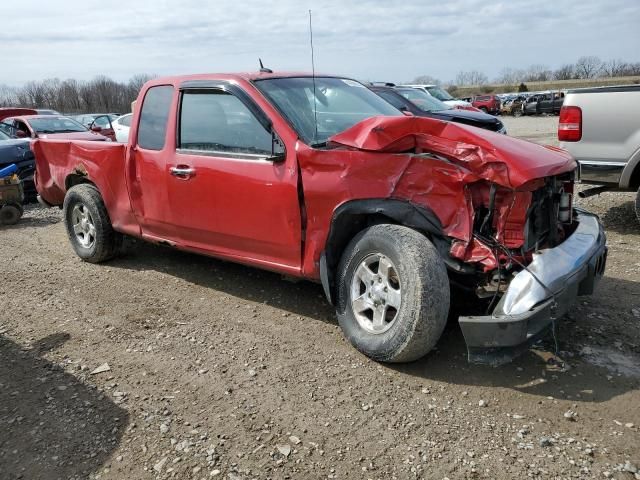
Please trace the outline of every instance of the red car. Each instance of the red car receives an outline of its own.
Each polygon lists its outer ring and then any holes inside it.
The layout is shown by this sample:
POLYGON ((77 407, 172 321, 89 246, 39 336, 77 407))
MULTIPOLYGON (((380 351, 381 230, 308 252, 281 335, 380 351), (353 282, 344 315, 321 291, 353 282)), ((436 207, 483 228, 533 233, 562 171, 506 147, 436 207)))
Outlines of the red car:
POLYGON ((605 235, 596 215, 570 208, 576 163, 566 152, 465 125, 403 114, 360 83, 348 78, 264 72, 252 74, 212 74, 155 79, 144 85, 137 100, 128 144, 38 140, 34 144, 37 161, 36 184, 43 203, 64 207, 64 219, 71 244, 78 256, 89 262, 102 262, 117 256, 124 234, 175 248, 226 259, 321 283, 347 338, 363 353, 379 361, 398 362, 417 360, 433 348, 442 333, 449 313, 451 290, 476 299, 489 314, 466 315, 459 318, 471 361, 499 364, 508 360, 560 318, 579 294, 590 294, 604 270, 606 255, 605 235))
POLYGON ((6 118, 2 121, 5 127, 9 127, 13 129, 15 138, 43 138, 77 140, 82 140, 105 141, 106 137, 89 130, 79 123, 69 117, 56 115, 23 115, 6 118))
POLYGON ((500 113, 501 102, 499 98, 495 95, 485 95, 474 97, 472 101, 472 106, 484 112, 485 113, 489 113, 493 115, 496 115, 500 113))

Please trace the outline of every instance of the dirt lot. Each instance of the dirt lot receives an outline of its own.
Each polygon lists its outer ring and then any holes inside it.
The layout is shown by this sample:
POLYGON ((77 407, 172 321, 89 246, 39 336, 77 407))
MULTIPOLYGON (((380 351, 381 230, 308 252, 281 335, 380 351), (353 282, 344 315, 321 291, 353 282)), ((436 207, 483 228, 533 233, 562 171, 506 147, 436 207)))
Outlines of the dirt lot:
MULTIPOLYGON (((274 274, 137 242, 128 242, 125 256, 100 267, 82 262, 71 252, 58 209, 29 208, 21 224, 0 230, 2 272, 0 327, 0 479, 67 479, 71 478, 134 479, 171 478, 187 479, 312 478, 369 479, 446 478, 633 478, 640 459, 640 227, 634 217, 630 194, 604 194, 579 203, 601 215, 609 234, 609 267, 596 295, 581 300, 559 327, 557 357, 551 340, 505 367, 493 368, 467 365, 460 328, 452 321, 436 350, 417 363, 393 366, 378 364, 359 354, 345 341, 319 286, 307 282, 291 283, 274 274), (90 373, 107 363, 108 371, 90 373)), ((553 142, 556 117, 505 119, 511 134, 542 142, 553 142)))

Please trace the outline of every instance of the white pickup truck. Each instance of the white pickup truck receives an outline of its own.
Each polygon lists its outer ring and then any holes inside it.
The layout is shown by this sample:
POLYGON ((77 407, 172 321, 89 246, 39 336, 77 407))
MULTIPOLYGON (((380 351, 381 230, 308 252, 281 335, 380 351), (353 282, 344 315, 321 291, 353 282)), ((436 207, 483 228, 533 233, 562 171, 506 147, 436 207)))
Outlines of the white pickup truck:
POLYGON ((558 137, 561 147, 571 153, 579 163, 579 173, 581 182, 600 186, 581 192, 581 196, 590 196, 607 190, 630 191, 637 192, 635 204, 637 217, 640 221, 640 85, 633 85, 582 89, 569 91, 565 98, 560 114, 558 128, 558 137))

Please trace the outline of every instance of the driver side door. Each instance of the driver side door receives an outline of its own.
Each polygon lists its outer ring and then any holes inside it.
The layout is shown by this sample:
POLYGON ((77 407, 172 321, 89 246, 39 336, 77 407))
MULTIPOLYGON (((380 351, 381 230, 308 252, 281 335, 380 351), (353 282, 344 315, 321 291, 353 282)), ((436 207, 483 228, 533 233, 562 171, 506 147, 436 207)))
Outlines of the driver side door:
POLYGON ((286 156, 282 145, 282 155, 276 159, 272 156, 274 139, 267 117, 251 99, 232 89, 211 88, 207 89, 186 89, 181 91, 175 156, 167 167, 167 188, 176 239, 186 247, 216 255, 260 264, 267 268, 284 272, 299 272, 301 264, 301 215, 298 193, 298 169, 294 148, 286 156))

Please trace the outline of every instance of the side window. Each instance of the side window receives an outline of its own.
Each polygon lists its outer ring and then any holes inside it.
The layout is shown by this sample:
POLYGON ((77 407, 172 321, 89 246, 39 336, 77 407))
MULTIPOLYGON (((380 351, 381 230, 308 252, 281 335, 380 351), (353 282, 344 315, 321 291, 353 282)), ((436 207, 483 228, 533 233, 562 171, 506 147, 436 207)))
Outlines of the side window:
POLYGON ((111 124, 108 116, 104 115, 105 116, 100 116, 95 119, 93 123, 93 125, 99 126, 103 129, 107 129, 111 128, 111 124))
POLYGON ((31 134, 29 129, 25 123, 21 121, 17 120, 16 120, 14 124, 14 127, 18 130, 23 131, 26 136, 30 136, 31 134))
POLYGON ((388 102, 395 107, 399 109, 406 108, 405 104, 393 94, 382 91, 378 92, 375 93, 377 93, 388 102))
POLYGON ((117 122, 124 126, 130 127, 131 123, 132 115, 124 115, 126 116, 121 117, 119 121, 117 122))
POLYGON ((168 120, 174 88, 171 86, 157 86, 149 89, 145 95, 142 107, 138 132, 138 146, 144 149, 155 150, 162 150, 164 146, 168 120))
POLYGON ((179 148, 183 149, 225 153, 230 154, 271 155, 272 149, 272 136, 238 98, 231 94, 222 91, 210 90, 204 91, 185 91, 182 96, 179 137, 179 148))

